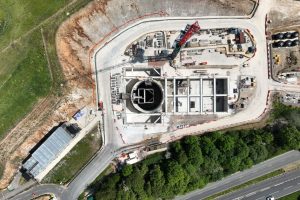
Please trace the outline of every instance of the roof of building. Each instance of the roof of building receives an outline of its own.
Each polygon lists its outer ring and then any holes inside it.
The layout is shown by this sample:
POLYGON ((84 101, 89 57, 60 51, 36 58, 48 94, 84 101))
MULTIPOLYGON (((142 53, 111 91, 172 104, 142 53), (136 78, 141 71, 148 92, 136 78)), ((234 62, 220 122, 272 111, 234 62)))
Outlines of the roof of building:
POLYGON ((68 133, 64 126, 62 126, 57 128, 41 146, 33 152, 28 160, 23 164, 23 168, 34 177, 35 177, 47 167, 58 155, 69 143, 72 139, 72 135, 68 133))

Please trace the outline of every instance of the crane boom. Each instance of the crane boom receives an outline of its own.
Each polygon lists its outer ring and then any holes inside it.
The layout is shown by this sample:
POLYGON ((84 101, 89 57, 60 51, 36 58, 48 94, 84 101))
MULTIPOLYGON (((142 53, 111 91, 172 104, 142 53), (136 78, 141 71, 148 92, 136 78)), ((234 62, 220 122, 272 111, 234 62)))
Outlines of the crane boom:
POLYGON ((176 57, 180 50, 185 44, 194 34, 200 30, 200 27, 197 20, 196 22, 191 25, 187 25, 185 29, 184 33, 179 40, 175 45, 175 47, 172 53, 171 55, 170 53, 170 57, 172 60, 176 57))

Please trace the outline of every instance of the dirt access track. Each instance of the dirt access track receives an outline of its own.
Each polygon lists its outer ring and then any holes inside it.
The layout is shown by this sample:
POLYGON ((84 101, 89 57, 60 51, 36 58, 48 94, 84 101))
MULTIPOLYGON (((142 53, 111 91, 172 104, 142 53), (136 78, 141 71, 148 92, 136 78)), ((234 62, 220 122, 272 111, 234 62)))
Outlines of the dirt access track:
POLYGON ((60 122, 68 120, 77 110, 86 105, 95 105, 94 82, 91 75, 90 60, 95 46, 102 44, 112 36, 127 26, 141 19, 148 18, 168 16, 246 16, 250 14, 254 8, 256 0, 188 0, 184 1, 180 0, 166 0, 162 1, 154 0, 94 0, 63 23, 60 27, 57 33, 56 43, 58 55, 66 81, 65 87, 67 91, 63 97, 53 99, 49 100, 45 99, 40 102, 30 114, 16 126, 0 144, 0 158, 5 164, 5 169, 4 174, 0 182, 0 188, 5 188, 9 183, 21 164, 21 161, 25 158, 32 147, 54 126, 60 122))

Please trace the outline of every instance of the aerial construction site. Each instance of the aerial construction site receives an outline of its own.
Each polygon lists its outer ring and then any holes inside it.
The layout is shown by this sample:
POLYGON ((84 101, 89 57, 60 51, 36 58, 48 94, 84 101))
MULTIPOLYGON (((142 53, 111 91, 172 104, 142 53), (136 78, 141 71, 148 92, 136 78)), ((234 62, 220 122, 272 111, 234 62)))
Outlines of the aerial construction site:
POLYGON ((143 139, 151 138, 155 134, 172 131, 207 122, 231 115, 233 115, 246 108, 251 99, 256 87, 256 78, 249 70, 249 61, 254 55, 256 51, 256 43, 250 31, 246 29, 234 27, 228 28, 201 29, 199 25, 201 20, 188 24, 180 30, 163 30, 146 33, 127 45, 122 57, 122 63, 110 67, 110 80, 111 102, 114 115, 122 125, 119 130, 124 140, 132 141, 133 137, 143 139))
MULTIPOLYGON (((199 135, 260 122, 266 119, 272 108, 272 101, 276 94, 281 103, 291 106, 300 106, 299 35, 299 25, 282 26, 286 20, 292 24, 294 20, 287 17, 287 14, 277 10, 286 8, 282 1, 297 5, 290 11, 299 19, 300 3, 290 0, 250 0, 236 1, 230 0, 194 1, 166 0, 162 1, 148 0, 94 0, 76 13, 69 13, 68 6, 61 13, 69 18, 59 27, 55 36, 56 51, 54 53, 58 58, 59 62, 53 64, 45 53, 49 65, 60 63, 62 80, 54 85, 64 91, 47 103, 54 106, 39 106, 4 138, 0 146, 6 164, 1 187, 12 190, 3 194, 12 199, 29 199, 34 194, 53 194, 61 200, 76 199, 89 184, 112 163, 114 172, 121 171, 126 164, 131 165, 157 152, 169 150, 170 144, 186 136, 199 135), (71 152, 89 135, 99 142, 99 146, 65 182, 61 181, 60 185, 46 184, 45 180, 55 167, 66 164, 64 159, 77 153, 71 152), (27 182, 22 187, 18 183, 24 178, 27 182)), ((45 38, 41 39, 45 42, 41 46, 47 48, 45 38)), ((171 158, 168 151, 163 157, 171 158)), ((122 173, 122 178, 128 177, 122 173)))

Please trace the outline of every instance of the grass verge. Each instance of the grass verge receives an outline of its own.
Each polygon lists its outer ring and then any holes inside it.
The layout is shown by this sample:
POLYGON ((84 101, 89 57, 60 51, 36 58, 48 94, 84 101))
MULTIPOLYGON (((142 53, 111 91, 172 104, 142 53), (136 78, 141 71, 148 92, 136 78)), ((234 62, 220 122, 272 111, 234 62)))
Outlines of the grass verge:
POLYGON ((284 171, 283 169, 279 169, 279 170, 274 171, 262 176, 249 181, 237 186, 233 187, 229 189, 218 193, 211 196, 207 198, 206 199, 206 200, 210 200, 215 199, 218 197, 234 192, 247 187, 254 184, 258 183, 264 180, 266 180, 281 174, 285 172, 284 171))
POLYGON ((282 200, 299 200, 300 198, 300 191, 298 191, 296 192, 291 194, 287 196, 285 196, 279 199, 282 200))
POLYGON ((60 64, 58 60, 55 43, 55 38, 56 32, 60 24, 72 14, 91 1, 89 0, 59 0, 55 1, 49 0, 14 0, 8 1, 4 0, 0 0, 0 94, 0 138, 3 138, 8 131, 13 127, 29 112, 39 99, 43 98, 53 91, 53 94, 58 95, 62 94, 59 87, 63 81, 63 77, 60 64), (41 28, 43 28, 43 35, 45 39, 46 47, 43 47, 41 28), (48 55, 50 62, 48 67, 46 55, 48 55), (61 12, 55 15, 53 15, 60 10, 61 12), (54 77, 52 82, 50 77, 54 77), (49 68, 52 73, 50 76, 49 68), (47 54, 45 53, 46 48, 47 54))
POLYGON ((96 179, 92 182, 92 184, 96 184, 101 181, 104 177, 108 175, 114 171, 114 169, 111 163, 96 179))
POLYGON ((75 146, 60 162, 55 168, 51 170, 49 174, 44 178, 43 182, 46 183, 53 183, 58 184, 62 183, 64 184, 70 181, 73 177, 92 157, 100 148, 101 146, 101 142, 99 138, 97 138, 97 128, 96 128, 89 133, 77 144, 75 146))
MULTIPOLYGON (((51 82, 47 65, 44 55, 41 34, 38 32, 33 32, 30 37, 23 40, 19 47, 14 51, 12 48, 9 52, 8 59, 12 62, 13 59, 17 59, 16 63, 16 68, 10 75, 9 79, 4 83, 0 89, 0 136, 3 136, 6 131, 7 131, 29 112, 35 103, 41 97, 45 96, 49 93, 51 86, 51 82), (14 57, 19 54, 21 54, 20 58, 18 59, 14 57), (11 54, 17 53, 17 55, 11 55, 11 54), (21 50, 17 49, 21 48, 21 50)), ((3 53, 0 57, 3 57, 3 53)))

